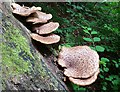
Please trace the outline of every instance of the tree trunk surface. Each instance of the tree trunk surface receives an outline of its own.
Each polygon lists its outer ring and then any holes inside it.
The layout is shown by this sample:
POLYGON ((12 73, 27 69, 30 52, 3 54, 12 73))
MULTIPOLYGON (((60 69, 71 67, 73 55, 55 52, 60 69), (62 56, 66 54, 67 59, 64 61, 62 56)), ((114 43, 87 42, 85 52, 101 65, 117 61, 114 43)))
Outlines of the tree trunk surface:
POLYGON ((1 78, 2 88, 0 88, 2 90, 6 92, 7 89, 10 92, 12 92, 12 90, 18 91, 22 90, 25 92, 28 90, 30 90, 34 92, 34 90, 55 90, 67 92, 68 90, 66 86, 62 80, 63 76, 61 72, 58 68, 56 63, 53 61, 56 61, 57 58, 51 53, 51 50, 54 50, 51 45, 49 46, 48 47, 38 42, 32 40, 30 36, 31 31, 18 20, 13 16, 12 11, 10 6, 11 2, 12 1, 8 2, 0 2, 0 26, 0 41, 1 53, 2 58, 0 58, 3 61, 0 63, 1 65, 1 78))

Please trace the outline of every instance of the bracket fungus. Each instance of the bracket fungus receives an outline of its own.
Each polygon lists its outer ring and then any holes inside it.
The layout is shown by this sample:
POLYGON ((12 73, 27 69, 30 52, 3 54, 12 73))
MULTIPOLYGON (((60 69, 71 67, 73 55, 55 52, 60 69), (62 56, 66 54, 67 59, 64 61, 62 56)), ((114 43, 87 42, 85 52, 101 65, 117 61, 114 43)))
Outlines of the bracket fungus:
POLYGON ((27 16, 26 22, 32 22, 34 24, 41 23, 45 23, 47 24, 38 25, 40 24, 36 25, 38 26, 34 25, 32 27, 33 31, 36 31, 36 33, 31 33, 31 37, 35 40, 45 44, 51 44, 56 43, 60 41, 60 36, 59 36, 55 34, 51 34, 52 32, 56 30, 59 26, 59 23, 55 22, 51 22, 47 23, 45 22, 49 22, 47 21, 49 20, 52 18, 52 14, 47 14, 43 12, 39 11, 40 9, 41 11, 41 7, 36 7, 34 6, 30 8, 31 7, 21 6, 20 5, 16 3, 12 3, 11 6, 13 10, 12 12, 19 15, 23 16, 27 16), (43 35, 47 35, 48 36, 43 36, 43 35))
POLYGON ((55 34, 49 34, 56 30, 59 26, 59 23, 55 22, 50 22, 41 26, 36 27, 38 26, 34 26, 33 30, 37 30, 35 31, 39 34, 32 33, 31 36, 34 40, 38 41, 45 44, 51 44, 56 43, 60 41, 60 36, 59 36, 55 34), (43 36, 43 35, 47 35, 48 36, 43 36), (42 35, 42 36, 41 37, 41 35, 42 35))
POLYGON ((83 86, 88 85, 94 82, 97 78, 97 76, 99 72, 99 55, 93 50, 89 48, 91 47, 85 46, 74 46, 76 47, 66 48, 68 47, 63 47, 60 52, 59 54, 58 63, 60 65, 65 68, 64 70, 64 74, 69 77, 70 81, 71 81, 76 84, 81 85, 83 86))
POLYGON ((57 22, 50 22, 41 26, 35 26, 34 25, 33 30, 37 30, 35 31, 39 34, 48 34, 54 31, 59 27, 59 23, 57 22))
POLYGON ((36 7, 34 6, 30 8, 29 7, 21 6, 20 5, 16 3, 12 3, 11 6, 13 10, 12 12, 15 14, 17 14, 23 16, 28 16, 33 13, 39 10, 41 10, 41 7, 36 7))
POLYGON ((59 42, 60 38, 61 37, 55 34, 51 34, 45 37, 39 35, 35 33, 32 33, 31 36, 34 40, 38 41, 45 44, 51 44, 59 42))
POLYGON ((99 73, 99 69, 98 69, 93 76, 90 77, 85 79, 86 78, 80 79, 82 78, 75 78, 69 77, 69 80, 75 84, 82 86, 84 86, 92 84, 94 81, 95 83, 96 78, 97 80, 97 76, 99 73))
POLYGON ((38 11, 37 11, 34 13, 29 17, 28 17, 26 21, 28 22, 32 22, 34 24, 41 23, 45 23, 52 18, 52 14, 48 14, 38 11))
MULTIPOLYGON (((58 64, 65 68, 64 71, 64 75, 66 75, 69 79, 72 82, 78 85, 84 86, 92 84, 96 80, 98 75, 100 71, 99 70, 99 55, 93 50, 89 48, 91 47, 85 46, 77 46, 73 47, 69 47, 71 48, 63 47, 61 50, 59 54, 58 60, 58 64)), ((59 23, 55 22, 51 22, 47 23, 49 19, 50 20, 52 17, 52 15, 50 14, 48 14, 38 11, 41 10, 41 7, 36 7, 34 6, 30 8, 31 7, 20 6, 19 4, 13 3, 12 2, 12 6, 11 4, 13 10, 12 12, 19 15, 23 16, 27 16, 28 17, 26 21, 27 22, 32 22, 34 24, 38 23, 46 23, 45 24, 35 25, 31 27, 33 27, 33 31, 37 32, 35 33, 31 33, 30 35, 32 38, 33 39, 40 42, 44 44, 51 44, 56 43, 60 41, 60 36, 59 36, 55 34, 50 34, 54 31, 59 27, 59 23)))

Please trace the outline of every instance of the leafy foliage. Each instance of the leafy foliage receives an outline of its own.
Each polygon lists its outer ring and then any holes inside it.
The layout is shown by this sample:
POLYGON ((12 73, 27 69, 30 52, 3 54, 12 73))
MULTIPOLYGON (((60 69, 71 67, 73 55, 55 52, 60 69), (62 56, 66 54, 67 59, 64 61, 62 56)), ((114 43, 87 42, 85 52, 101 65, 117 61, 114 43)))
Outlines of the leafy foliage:
POLYGON ((120 39, 120 26, 119 28, 120 23, 118 20, 120 19, 119 12, 120 14, 120 9, 119 2, 112 2, 102 3, 93 2, 95 3, 77 2, 78 3, 72 2, 67 2, 65 3, 40 3, 39 6, 43 7, 44 10, 43 11, 51 13, 54 17, 53 18, 54 21, 58 21, 60 23, 60 27, 59 28, 56 32, 57 34, 61 35, 61 42, 60 46, 66 46, 70 47, 80 45, 87 45, 98 52, 100 56, 100 72, 98 80, 93 84, 89 87, 85 87, 83 88, 73 84, 71 86, 75 92, 82 89, 83 90, 91 89, 92 90, 120 90, 119 85, 120 87, 120 72, 119 74, 120 68, 120 43, 119 37, 120 39))

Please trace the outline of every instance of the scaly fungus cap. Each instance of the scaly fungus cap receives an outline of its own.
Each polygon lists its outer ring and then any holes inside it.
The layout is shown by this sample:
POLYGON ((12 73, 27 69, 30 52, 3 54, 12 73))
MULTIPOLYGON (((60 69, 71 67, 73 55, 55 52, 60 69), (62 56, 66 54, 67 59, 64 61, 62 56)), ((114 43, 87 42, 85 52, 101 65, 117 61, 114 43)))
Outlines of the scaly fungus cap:
POLYGON ((45 44, 51 44, 56 43, 60 41, 60 36, 59 36, 55 34, 51 34, 45 37, 39 35, 34 33, 32 33, 31 36, 34 40, 38 41, 45 44))
POLYGON ((32 29, 35 30, 36 30, 38 34, 48 34, 54 31, 59 27, 59 23, 57 22, 50 22, 41 26, 36 26, 32 29))
POLYGON ((41 10, 41 7, 36 7, 34 6, 30 8, 28 7, 18 5, 20 4, 12 3, 11 5, 13 9, 13 11, 12 12, 19 15, 24 16, 28 16, 32 13, 37 12, 35 11, 41 10))
POLYGON ((96 80, 99 73, 99 68, 95 73, 94 75, 89 78, 85 79, 79 79, 81 78, 76 79, 71 77, 68 79, 75 84, 82 86, 84 86, 92 84, 94 81, 95 83, 95 79, 96 80))
POLYGON ((58 64, 65 68, 64 74, 69 77, 78 78, 87 78, 91 76, 96 72, 97 72, 97 70, 99 67, 99 56, 96 51, 95 51, 91 49, 89 48, 91 47, 85 46, 75 46, 77 47, 73 47, 69 48, 65 47, 62 48, 60 54, 59 52, 58 64))
POLYGON ((52 18, 52 15, 51 14, 47 14, 39 11, 37 11, 30 16, 32 17, 30 17, 25 21, 29 22, 33 22, 33 24, 40 23, 45 23, 52 18))

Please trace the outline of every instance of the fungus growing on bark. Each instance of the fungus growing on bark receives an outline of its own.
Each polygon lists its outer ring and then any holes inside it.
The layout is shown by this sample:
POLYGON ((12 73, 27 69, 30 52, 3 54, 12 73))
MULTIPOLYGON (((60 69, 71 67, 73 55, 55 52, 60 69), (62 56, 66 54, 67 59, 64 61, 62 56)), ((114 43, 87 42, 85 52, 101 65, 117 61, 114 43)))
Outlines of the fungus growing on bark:
MULTIPOLYGON (((70 78, 70 80, 76 80, 82 78, 87 78, 85 79, 89 78, 88 79, 96 73, 98 74, 97 71, 98 73, 99 65, 99 55, 95 51, 91 49, 87 46, 75 46, 77 47, 66 48, 68 47, 63 47, 60 52, 59 54, 58 63, 60 65, 63 67, 65 67, 64 72, 64 74, 70 78)), ((88 84, 89 84, 89 83, 85 83, 88 84)), ((87 80, 85 81, 87 82, 87 80)))
POLYGON ((33 30, 37 30, 35 31, 39 34, 48 34, 54 31, 59 27, 59 23, 55 22, 50 22, 41 26, 34 26, 33 30))
POLYGON ((25 21, 29 22, 33 22, 33 24, 40 23, 45 23, 52 18, 52 15, 51 14, 47 14, 39 11, 37 11, 30 16, 32 17, 30 17, 25 21))
POLYGON ((35 11, 41 10, 41 7, 36 7, 34 6, 30 8, 29 7, 21 6, 20 5, 16 3, 12 3, 11 6, 13 10, 12 12, 15 14, 17 14, 23 16, 28 16, 32 13, 37 12, 35 11))
MULTIPOLYGON (((32 33, 31 36, 33 39, 45 44, 50 44, 59 42, 60 38, 60 36, 53 34, 49 34, 56 30, 59 26, 59 23, 55 22, 49 22, 49 23, 41 25, 42 24, 35 26, 37 25, 34 25, 33 30, 34 32, 34 30, 39 34, 32 33), (45 35, 43 34, 47 34, 47 36, 42 36, 40 35, 45 35)), ((33 22, 34 24, 39 23, 45 23, 52 18, 52 15, 51 14, 47 14, 39 11, 37 10, 41 10, 41 7, 36 7, 34 6, 30 8, 25 6, 20 6, 20 5, 16 3, 12 3, 11 5, 13 9, 13 13, 18 14, 22 16, 28 16, 28 19, 25 21, 29 22, 33 22)))
POLYGON ((16 9, 20 9, 22 7, 20 5, 16 3, 12 3, 11 6, 13 9, 13 10, 16 9))
POLYGON ((90 77, 85 79, 83 78, 84 79, 78 78, 78 79, 70 77, 69 76, 69 80, 75 84, 83 86, 89 85, 93 83, 94 81, 95 83, 95 79, 96 80, 99 73, 99 69, 98 69, 93 76, 90 77))
POLYGON ((56 43, 60 41, 60 36, 59 36, 55 34, 51 34, 45 37, 39 35, 34 33, 32 33, 31 36, 34 40, 38 41, 45 44, 51 44, 56 43))

